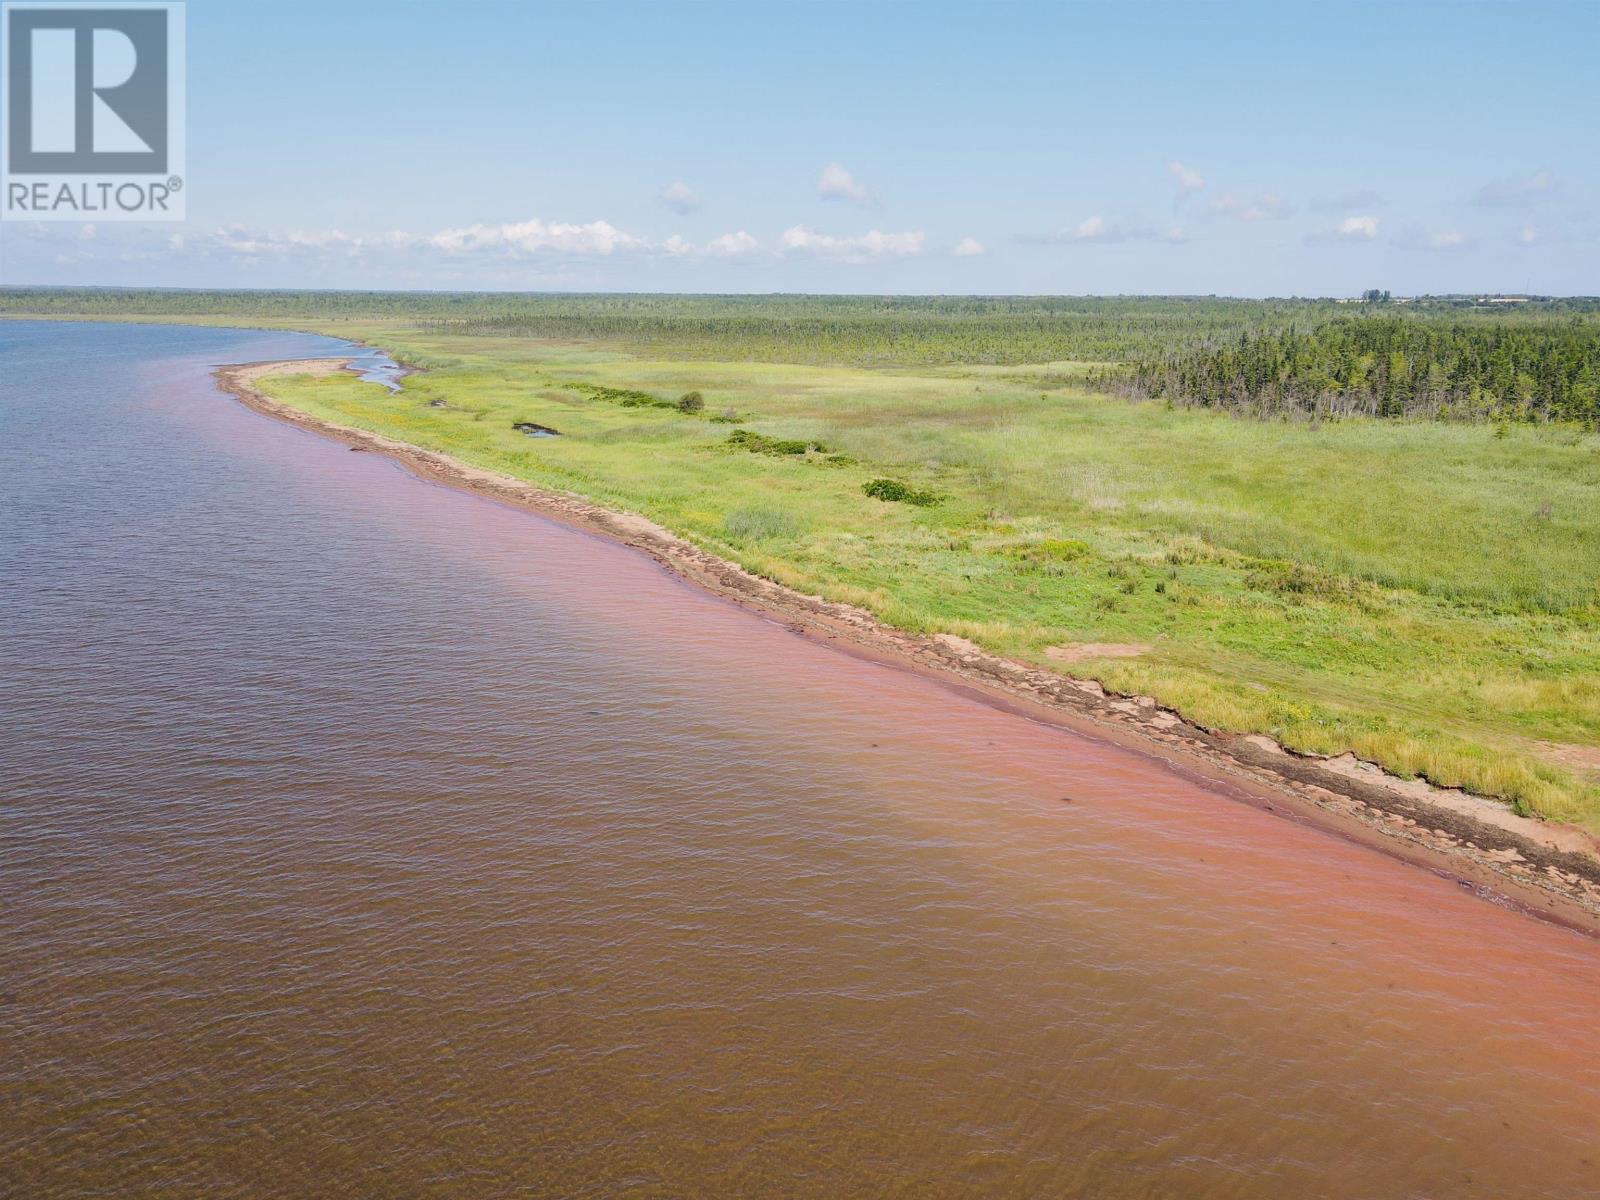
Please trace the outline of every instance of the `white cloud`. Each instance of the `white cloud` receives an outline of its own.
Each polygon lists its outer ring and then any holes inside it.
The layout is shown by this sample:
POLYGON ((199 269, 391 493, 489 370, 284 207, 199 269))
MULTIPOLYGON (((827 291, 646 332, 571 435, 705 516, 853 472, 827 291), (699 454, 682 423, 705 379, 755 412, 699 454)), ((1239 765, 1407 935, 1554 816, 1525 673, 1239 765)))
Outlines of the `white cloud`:
POLYGON ((1552 196, 1560 190, 1562 184, 1550 169, 1542 169, 1527 177, 1497 181, 1485 185, 1478 190, 1473 199, 1474 204, 1483 207, 1518 208, 1529 207, 1547 197, 1552 196))
POLYGON ((1537 244, 1540 239, 1539 231, 1531 226, 1524 226, 1515 237, 1516 244, 1526 246, 1537 244))
POLYGON ((676 180, 661 189, 658 198, 665 206, 681 215, 686 215, 699 209, 703 203, 701 195, 681 180, 676 180))
POLYGON ((663 255, 670 258, 748 258, 764 252, 757 239, 744 230, 719 235, 702 244, 674 234, 659 242, 622 230, 605 221, 578 223, 549 222, 535 217, 527 221, 497 225, 477 224, 418 237, 398 231, 380 235, 354 236, 335 230, 283 233, 255 231, 238 225, 217 229, 203 239, 201 249, 245 256, 280 256, 295 252, 336 252, 348 255, 408 249, 452 257, 502 258, 547 257, 562 259, 603 259, 624 255, 663 255))
POLYGON ((242 256, 283 255, 296 251, 334 249, 360 249, 360 240, 337 230, 275 232, 251 229, 242 225, 235 224, 217 228, 204 238, 203 247, 242 256))
POLYGON ((1374 239, 1377 235, 1380 219, 1373 216, 1357 216, 1346 218, 1340 222, 1335 232, 1341 238, 1374 239))
POLYGON ((1067 227, 1042 235, 1023 235, 1018 239, 1026 243, 1045 244, 1101 243, 1117 243, 1129 241, 1147 241, 1180 243, 1188 240, 1184 230, 1177 226, 1163 228, 1152 225, 1136 217, 1125 221, 1109 221, 1098 215, 1093 215, 1071 227, 1067 227))
POLYGON ((703 252, 711 257, 726 258, 736 258, 754 256, 762 251, 758 240, 746 232, 742 230, 732 233, 724 234, 712 239, 706 243, 703 252))
POLYGON ((975 238, 970 236, 962 239, 957 243, 952 252, 955 257, 968 257, 981 256, 987 253, 986 248, 982 242, 975 238))
POLYGON ((1187 193, 1200 190, 1205 187, 1205 180, 1197 170, 1186 166, 1175 159, 1167 163, 1167 172, 1174 180, 1181 193, 1187 193))
POLYGON ((1206 210, 1211 217, 1250 222, 1285 219, 1293 214, 1293 208, 1274 192, 1264 192, 1256 196, 1229 193, 1212 200, 1206 210))
POLYGON ((1096 215, 1085 219, 1068 232, 1068 239, 1082 241, 1106 241, 1120 236, 1119 232, 1113 230, 1102 217, 1096 215))
POLYGON ((1353 242, 1370 241, 1376 239, 1381 223, 1380 218, 1373 216, 1352 216, 1342 219, 1334 228, 1321 230, 1308 234, 1303 240, 1309 245, 1343 242, 1353 242))
MULTIPOLYGON (((349 256, 382 249, 407 249, 418 240, 401 231, 370 235, 349 235, 337 229, 281 232, 256 230, 236 224, 217 228, 197 239, 197 245, 203 252, 218 251, 247 256, 282 256, 298 252, 336 252, 349 256)), ((184 243, 180 240, 170 248, 181 248, 184 243)))
POLYGON ((663 239, 630 232, 605 221, 563 222, 535 218, 502 224, 481 223, 414 235, 400 231, 354 235, 338 229, 278 231, 231 225, 188 235, 101 226, 91 238, 75 226, 69 234, 57 227, 16 224, 14 231, 72 262, 185 258, 250 266, 269 264, 312 271, 354 262, 364 271, 409 271, 418 279, 496 272, 525 279, 530 268, 541 269, 540 279, 559 280, 555 272, 584 263, 635 262, 645 259, 739 263, 776 263, 786 255, 839 263, 891 261, 925 253, 927 236, 921 231, 892 232, 876 229, 850 236, 823 233, 804 225, 795 225, 776 238, 763 241, 742 228, 696 242, 677 233, 663 239))
POLYGON ((823 234, 803 225, 796 225, 785 231, 780 238, 781 249, 785 252, 803 253, 843 262, 863 262, 919 255, 923 252, 925 236, 922 232, 885 233, 876 229, 856 237, 841 237, 823 234))
POLYGON ((579 224, 546 221, 534 218, 520 223, 493 225, 476 224, 468 227, 444 230, 426 239, 429 246, 450 253, 494 251, 528 255, 549 254, 580 256, 609 256, 619 251, 648 249, 646 240, 624 232, 602 220, 579 224))
POLYGON ((316 230, 262 231, 238 225, 224 226, 192 240, 192 247, 202 253, 222 253, 247 257, 329 254, 351 257, 382 252, 423 251, 454 257, 472 256, 510 258, 541 256, 584 258, 607 257, 624 252, 678 252, 685 243, 678 239, 656 244, 601 221, 579 224, 533 220, 495 225, 481 224, 445 229, 423 237, 400 231, 354 236, 337 229, 316 230))
POLYGON ((741 258, 754 256, 762 252, 760 244, 753 236, 742 230, 732 233, 727 233, 711 239, 703 244, 696 244, 675 233, 656 246, 643 239, 637 239, 638 247, 646 251, 657 251, 671 258, 711 257, 716 258, 741 258))
POLYGON ((827 165, 820 174, 816 187, 819 198, 846 200, 859 205, 870 205, 879 201, 876 192, 858 182, 850 172, 841 165, 835 162, 827 165))

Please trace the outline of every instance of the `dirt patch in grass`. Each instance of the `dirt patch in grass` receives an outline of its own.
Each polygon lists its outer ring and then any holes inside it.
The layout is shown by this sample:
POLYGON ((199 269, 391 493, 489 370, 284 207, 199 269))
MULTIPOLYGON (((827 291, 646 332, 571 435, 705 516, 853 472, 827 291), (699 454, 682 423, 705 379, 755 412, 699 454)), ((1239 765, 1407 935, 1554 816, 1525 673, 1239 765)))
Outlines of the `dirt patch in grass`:
POLYGON ((1128 658, 1140 656, 1151 649, 1150 645, 1139 643, 1072 643, 1047 647, 1044 652, 1046 657, 1056 662, 1071 663, 1100 658, 1128 658))
POLYGON ((1538 742, 1539 748, 1555 760, 1565 765, 1590 776, 1600 778, 1600 747, 1549 742, 1538 742))

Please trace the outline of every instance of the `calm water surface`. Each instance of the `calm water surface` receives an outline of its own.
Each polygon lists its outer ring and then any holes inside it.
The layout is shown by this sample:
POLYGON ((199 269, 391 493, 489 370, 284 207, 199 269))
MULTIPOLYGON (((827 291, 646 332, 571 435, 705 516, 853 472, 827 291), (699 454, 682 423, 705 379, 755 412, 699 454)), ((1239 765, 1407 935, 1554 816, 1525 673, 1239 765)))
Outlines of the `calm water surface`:
POLYGON ((338 352, 329 339, 232 331, 3 322, 0 341, 0 1194, 17 1197, 574 1196, 1596 1197, 1600 1185, 1600 944, 1474 900, 1451 883, 1208 792, 1148 760, 991 710, 927 681, 839 655, 682 585, 637 555, 536 518, 418 481, 391 464, 249 413, 212 389, 212 363, 338 352))

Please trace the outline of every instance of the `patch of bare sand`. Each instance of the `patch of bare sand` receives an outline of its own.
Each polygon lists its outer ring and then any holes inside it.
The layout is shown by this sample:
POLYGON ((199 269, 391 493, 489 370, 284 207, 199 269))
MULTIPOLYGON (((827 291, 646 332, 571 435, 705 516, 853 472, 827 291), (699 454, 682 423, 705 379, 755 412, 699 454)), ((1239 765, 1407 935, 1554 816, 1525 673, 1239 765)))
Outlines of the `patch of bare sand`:
POLYGON ((349 357, 317 359, 287 360, 269 363, 253 364, 237 369, 239 378, 247 382, 269 375, 283 375, 306 374, 316 376, 324 376, 334 374, 344 369, 350 361, 349 357))
POLYGON ((1534 743, 1540 752, 1552 759, 1591 777, 1600 777, 1600 747, 1542 741, 1534 743))
POLYGON ((1135 643, 1071 643, 1047 647, 1044 652, 1046 657, 1054 661, 1071 663, 1100 658, 1127 658, 1140 656, 1151 649, 1150 645, 1135 643))

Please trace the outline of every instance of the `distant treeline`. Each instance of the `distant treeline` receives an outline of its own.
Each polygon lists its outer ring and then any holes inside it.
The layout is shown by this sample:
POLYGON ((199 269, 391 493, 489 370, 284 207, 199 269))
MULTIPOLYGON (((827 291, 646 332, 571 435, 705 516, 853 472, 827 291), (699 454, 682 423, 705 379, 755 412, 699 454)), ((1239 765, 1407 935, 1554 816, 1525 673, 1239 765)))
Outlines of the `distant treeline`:
POLYGON ((477 334, 612 341, 664 356, 874 366, 1008 365, 1059 361, 1118 362, 1200 337, 1220 334, 1265 320, 1285 320, 1305 307, 1305 302, 1247 302, 1198 298, 1103 298, 863 297, 761 296, 523 298, 503 311, 470 315, 440 326, 477 334))
POLYGON ((1215 408, 1256 416, 1304 415, 1314 417, 1368 416, 1474 420, 1569 421, 1600 427, 1600 321, 1588 314, 1558 317, 1520 313, 1512 320, 1443 320, 1386 314, 1342 317, 1310 326, 1261 327, 1158 354, 1137 356, 1129 368, 1106 372, 1097 380, 1111 390, 1138 398, 1166 399, 1180 405, 1215 408))
POLYGON ((344 322, 401 321, 443 333, 599 342, 658 357, 911 367, 1076 362, 1101 365, 1091 378, 1117 393, 1256 415, 1369 415, 1467 419, 1556 419, 1600 423, 1596 392, 1600 299, 1542 299, 1492 305, 1470 296, 1389 302, 1380 291, 1369 302, 1288 299, 1244 300, 1209 297, 951 297, 266 291, 0 288, 0 314, 195 317, 246 324, 261 321, 336 332, 344 322))
POLYGON ((1197 338, 1225 335, 1263 322, 1280 323, 1336 311, 1333 302, 1290 300, 1253 301, 1198 297, 897 297, 893 296, 447 293, 0 288, 0 312, 132 316, 202 316, 327 324, 349 319, 409 320, 438 331, 473 335, 599 341, 667 357, 848 364, 857 366, 1002 365, 1059 361, 1125 362, 1136 354, 1161 352, 1197 338))
MULTIPOLYGON (((515 297, 494 309, 438 319, 436 327, 474 334, 609 341, 666 356, 879 366, 1017 365, 1068 361, 1107 364, 1155 361, 1189 347, 1218 345, 1238 337, 1333 321, 1350 306, 1327 300, 1240 300, 1209 297, 882 297, 860 296, 624 296, 515 297)), ((1541 321, 1600 313, 1600 301, 1547 300, 1511 309, 1484 309, 1463 297, 1410 304, 1403 320, 1419 325, 1449 319, 1475 327, 1516 329, 1541 321)))

